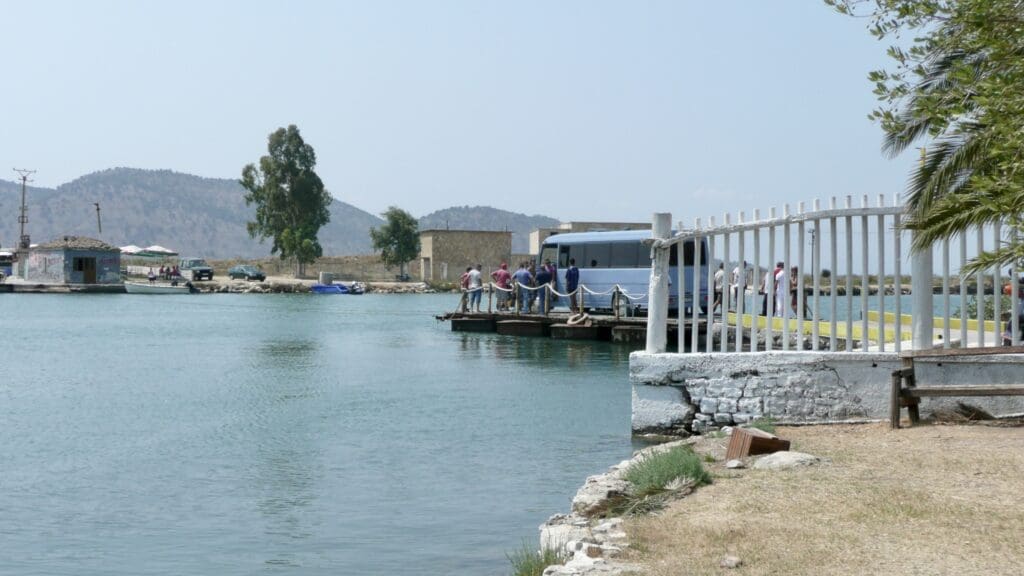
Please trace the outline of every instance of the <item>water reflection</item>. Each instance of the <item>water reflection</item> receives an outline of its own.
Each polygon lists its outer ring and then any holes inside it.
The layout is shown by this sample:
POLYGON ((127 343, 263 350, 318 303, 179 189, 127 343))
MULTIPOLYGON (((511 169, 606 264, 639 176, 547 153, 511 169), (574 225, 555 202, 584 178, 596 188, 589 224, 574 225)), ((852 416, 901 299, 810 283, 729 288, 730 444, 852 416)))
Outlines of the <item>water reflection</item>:
POLYGON ((631 346, 595 341, 556 340, 540 337, 517 337, 492 334, 459 332, 452 335, 457 339, 459 352, 465 358, 478 358, 485 357, 497 359, 501 361, 532 366, 550 367, 554 364, 577 368, 597 362, 604 366, 628 367, 629 354, 635 349, 631 346))

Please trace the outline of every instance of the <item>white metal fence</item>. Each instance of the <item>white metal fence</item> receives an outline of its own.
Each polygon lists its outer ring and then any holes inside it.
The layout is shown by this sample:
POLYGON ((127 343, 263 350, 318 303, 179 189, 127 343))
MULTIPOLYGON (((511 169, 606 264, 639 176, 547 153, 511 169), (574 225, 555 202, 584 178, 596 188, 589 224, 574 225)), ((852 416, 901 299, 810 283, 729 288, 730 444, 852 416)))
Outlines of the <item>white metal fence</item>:
MULTIPOLYGON (((909 233, 900 226, 905 207, 879 196, 873 207, 865 195, 857 208, 849 195, 841 207, 833 197, 824 209, 816 199, 809 212, 801 202, 793 212, 787 204, 778 215, 773 207, 765 220, 757 209, 749 221, 742 212, 724 217, 724 223, 695 221, 695 227, 654 243, 656 250, 667 250, 669 245, 689 239, 708 244, 707 262, 695 262, 697 269, 707 265, 708 301, 679 316, 679 352, 736 352, 762 350, 896 351, 911 347, 1000 345, 1005 337, 1015 345, 1020 343, 1020 304, 1016 265, 1004 275, 999 268, 964 278, 958 270, 970 256, 1005 242, 1000 225, 978 230, 942 243, 929 254, 911 254, 909 233), (1009 305, 1003 304, 1004 287, 1010 287, 1009 305), (719 283, 714 275, 721 269, 719 283)), ((648 332, 658 317, 652 295, 648 332)), ((699 279, 685 289, 699 294, 699 279)))

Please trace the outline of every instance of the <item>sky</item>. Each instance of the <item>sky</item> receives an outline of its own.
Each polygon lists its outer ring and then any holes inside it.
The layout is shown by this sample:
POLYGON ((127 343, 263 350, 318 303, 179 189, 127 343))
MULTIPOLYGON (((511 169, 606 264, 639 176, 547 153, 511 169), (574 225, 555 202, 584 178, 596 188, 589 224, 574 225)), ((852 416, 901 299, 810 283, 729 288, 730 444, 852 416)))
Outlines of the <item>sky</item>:
POLYGON ((215 178, 239 178, 242 168, 265 153, 268 133, 294 123, 317 154, 317 171, 333 196, 375 214, 395 205, 419 217, 448 206, 481 205, 568 220, 649 222, 653 212, 672 212, 674 222, 759 210, 849 195, 892 198, 903 191, 914 153, 892 160, 881 155, 881 129, 866 117, 877 104, 865 75, 888 64, 884 45, 866 31, 867 22, 837 15, 819 0, 673 1, 321 1, 0 1, 0 56, 7 79, 0 95, 0 178, 15 181, 14 167, 36 169, 35 185, 53 187, 94 171, 115 167, 166 169, 215 178))

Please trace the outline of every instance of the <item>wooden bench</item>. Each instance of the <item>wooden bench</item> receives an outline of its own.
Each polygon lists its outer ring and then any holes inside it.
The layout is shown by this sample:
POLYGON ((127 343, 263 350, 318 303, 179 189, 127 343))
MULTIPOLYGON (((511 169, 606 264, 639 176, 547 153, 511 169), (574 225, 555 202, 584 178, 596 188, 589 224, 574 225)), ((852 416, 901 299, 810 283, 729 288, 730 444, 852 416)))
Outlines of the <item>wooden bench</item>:
POLYGON ((957 349, 941 349, 906 352, 901 355, 903 365, 901 369, 893 371, 891 376, 890 417, 891 428, 896 429, 900 428, 901 408, 907 407, 911 426, 920 422, 919 406, 920 399, 926 397, 963 397, 1008 396, 1024 395, 1024 384, 964 385, 917 386, 914 370, 914 360, 924 358, 948 358, 952 360, 963 357, 1008 354, 1024 354, 1024 346, 1008 347, 1007 346, 957 349))

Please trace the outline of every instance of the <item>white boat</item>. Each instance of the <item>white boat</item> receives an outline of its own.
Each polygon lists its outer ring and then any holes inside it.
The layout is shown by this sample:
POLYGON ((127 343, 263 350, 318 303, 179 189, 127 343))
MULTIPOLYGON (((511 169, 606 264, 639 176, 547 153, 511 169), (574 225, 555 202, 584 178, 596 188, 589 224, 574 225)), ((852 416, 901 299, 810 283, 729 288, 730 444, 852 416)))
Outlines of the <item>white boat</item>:
POLYGON ((132 294, 188 294, 192 292, 192 287, 190 283, 186 283, 178 285, 137 282, 124 282, 126 292, 132 294))

